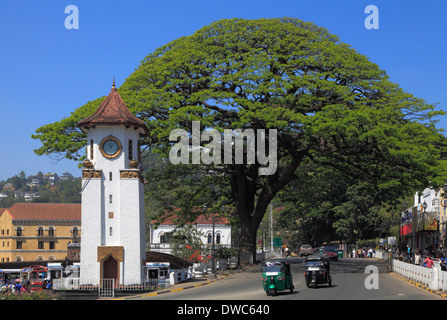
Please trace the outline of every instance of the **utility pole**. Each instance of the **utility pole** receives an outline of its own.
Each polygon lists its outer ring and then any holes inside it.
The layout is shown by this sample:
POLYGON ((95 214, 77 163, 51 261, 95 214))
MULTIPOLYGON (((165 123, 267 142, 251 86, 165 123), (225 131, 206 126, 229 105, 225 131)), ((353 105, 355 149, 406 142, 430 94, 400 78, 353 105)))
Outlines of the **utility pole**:
POLYGON ((270 223, 269 227, 270 237, 270 252, 273 252, 273 219, 272 208, 272 204, 271 201, 269 206, 270 208, 270 223))

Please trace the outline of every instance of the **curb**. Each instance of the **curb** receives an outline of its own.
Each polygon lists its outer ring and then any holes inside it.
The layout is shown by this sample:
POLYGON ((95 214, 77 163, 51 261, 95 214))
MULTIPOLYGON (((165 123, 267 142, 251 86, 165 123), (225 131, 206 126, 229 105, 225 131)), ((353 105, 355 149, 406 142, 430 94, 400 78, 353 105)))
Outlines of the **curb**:
POLYGON ((224 278, 230 276, 228 275, 220 275, 215 279, 206 281, 206 282, 178 288, 167 290, 158 290, 154 292, 141 294, 139 295, 135 295, 124 297, 109 299, 110 300, 128 300, 147 297, 155 296, 160 295, 166 293, 171 293, 181 291, 188 289, 194 288, 207 285, 224 278))
POLYGON ((423 284, 406 278, 401 276, 396 273, 392 272, 391 274, 399 279, 407 282, 415 286, 425 290, 429 292, 433 293, 444 298, 447 298, 447 293, 445 293, 442 291, 430 289, 430 288, 423 284))

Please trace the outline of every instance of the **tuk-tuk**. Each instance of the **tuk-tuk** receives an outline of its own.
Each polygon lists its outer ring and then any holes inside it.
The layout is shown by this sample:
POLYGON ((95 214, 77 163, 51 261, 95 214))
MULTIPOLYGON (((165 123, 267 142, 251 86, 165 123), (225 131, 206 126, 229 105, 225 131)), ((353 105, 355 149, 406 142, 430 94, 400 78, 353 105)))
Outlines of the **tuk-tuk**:
POLYGON ((264 290, 268 295, 275 296, 277 291, 281 291, 289 289, 292 294, 294 287, 289 263, 284 260, 276 259, 274 260, 267 260, 262 263, 262 275, 261 277, 263 285, 264 290))
POLYGON ((319 284, 323 284, 328 283, 330 287, 332 284, 332 280, 330 272, 330 263, 328 258, 324 256, 318 256, 314 257, 308 258, 305 261, 305 270, 304 274, 307 287, 313 286, 311 287, 316 288, 319 284))

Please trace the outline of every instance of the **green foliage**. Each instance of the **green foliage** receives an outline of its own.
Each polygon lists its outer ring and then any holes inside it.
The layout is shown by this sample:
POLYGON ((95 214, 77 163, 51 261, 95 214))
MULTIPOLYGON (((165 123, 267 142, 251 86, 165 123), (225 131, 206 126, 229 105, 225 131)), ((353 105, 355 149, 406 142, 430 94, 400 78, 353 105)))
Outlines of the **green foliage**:
MULTIPOLYGON (((191 121, 201 121, 202 128, 231 129, 278 129, 278 170, 272 176, 258 176, 258 168, 262 165, 179 166, 163 168, 171 175, 173 185, 189 182, 187 188, 177 188, 174 199, 196 205, 203 199, 202 204, 230 200, 234 203, 242 228, 242 241, 251 246, 253 252, 256 231, 268 205, 275 195, 292 181, 300 178, 299 169, 303 162, 323 167, 332 167, 359 181, 367 181, 381 193, 391 189, 408 189, 442 183, 447 179, 446 167, 440 157, 440 146, 445 145, 445 139, 435 126, 437 116, 444 113, 435 110, 435 106, 415 97, 390 81, 383 70, 323 28, 298 19, 283 18, 251 20, 235 19, 217 21, 188 36, 177 39, 157 49, 146 57, 119 89, 120 95, 133 112, 145 121, 150 133, 144 142, 165 158, 172 144, 168 139, 171 130, 181 128, 191 132, 191 121), (195 172, 196 176, 187 175, 188 170, 195 172)), ((97 99, 79 108, 69 117, 37 129, 33 138, 42 141, 42 146, 34 152, 78 160, 82 159, 85 136, 75 125, 81 119, 91 114, 102 99, 97 99)), ((162 190, 172 188, 171 183, 157 186, 162 190)), ((322 202, 328 208, 330 203, 322 202)))
POLYGON ((72 160, 82 160, 86 157, 82 149, 86 146, 85 134, 80 129, 76 127, 76 123, 90 115, 96 110, 105 97, 102 97, 88 103, 72 112, 70 116, 59 121, 41 127, 36 130, 36 134, 32 135, 31 138, 38 140, 42 143, 42 147, 34 150, 37 155, 48 155, 57 160, 65 158, 72 160))
POLYGON ((201 262, 205 261, 204 255, 205 247, 201 240, 202 233, 196 228, 190 225, 186 225, 175 229, 173 233, 169 238, 169 242, 172 248, 172 254, 193 262, 201 262))
POLYGON ((217 259, 228 259, 232 257, 236 256, 237 252, 238 251, 234 248, 226 247, 220 247, 220 248, 216 250, 215 257, 217 259))

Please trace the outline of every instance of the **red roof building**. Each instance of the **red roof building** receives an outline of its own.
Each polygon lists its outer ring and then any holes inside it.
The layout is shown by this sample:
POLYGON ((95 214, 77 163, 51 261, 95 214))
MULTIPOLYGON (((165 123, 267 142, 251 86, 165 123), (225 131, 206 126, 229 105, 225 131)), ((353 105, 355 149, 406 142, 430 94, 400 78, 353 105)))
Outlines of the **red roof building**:
POLYGON ((75 243, 80 241, 81 219, 81 204, 43 203, 16 203, 7 209, 1 209, 0 214, 0 262, 27 261, 62 260, 67 256, 67 247, 69 243, 75 243))
MULTIPOLYGON (((155 220, 151 221, 150 242, 151 251, 155 251, 169 253, 171 252, 170 243, 170 238, 180 226, 179 224, 180 218, 176 213, 167 213, 161 221, 155 220)), ((214 239, 216 247, 231 247, 231 226, 229 220, 225 217, 219 216, 216 212, 214 215, 214 239)), ((203 214, 199 216, 192 222, 187 224, 193 226, 198 230, 201 235, 201 243, 211 246, 212 242, 213 226, 213 215, 211 214, 203 214)), ((174 210, 179 211, 180 209, 174 210)))

